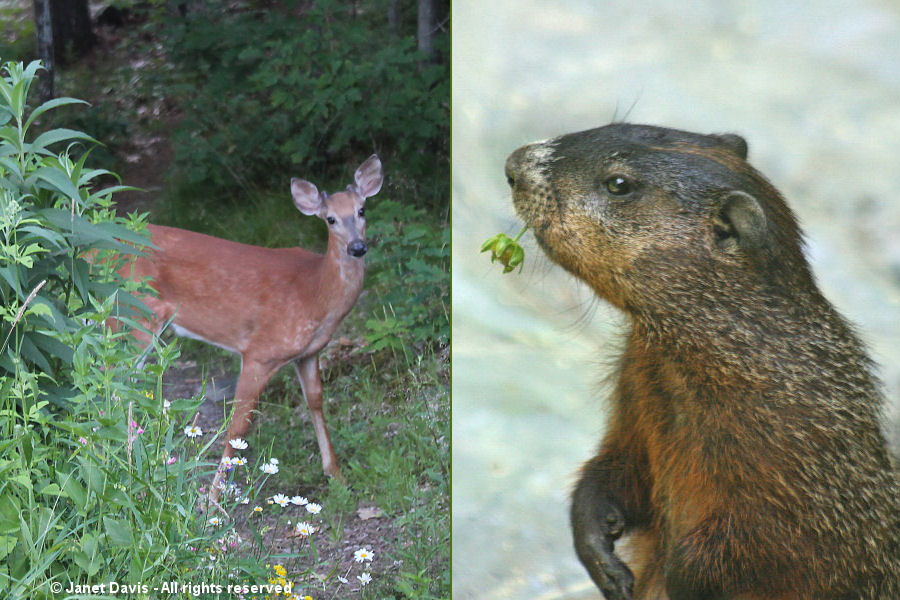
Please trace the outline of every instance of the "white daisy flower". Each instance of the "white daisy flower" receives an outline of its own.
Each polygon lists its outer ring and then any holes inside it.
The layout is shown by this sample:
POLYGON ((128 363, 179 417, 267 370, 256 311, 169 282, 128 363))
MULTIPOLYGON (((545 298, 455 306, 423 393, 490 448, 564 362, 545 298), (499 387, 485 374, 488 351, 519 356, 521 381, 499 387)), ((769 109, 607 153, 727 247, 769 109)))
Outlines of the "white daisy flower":
POLYGON ((244 450, 249 447, 248 443, 242 438, 237 438, 229 441, 230 446, 235 449, 240 450, 244 450))
POLYGON ((307 511, 312 514, 317 514, 321 512, 322 508, 322 506, 318 504, 314 503, 307 503, 306 506, 307 511))
POLYGON ((192 438, 198 437, 202 435, 202 431, 200 427, 194 426, 188 426, 184 428, 184 433, 187 437, 192 438))
POLYGON ((297 495, 299 496, 294 496, 291 498, 291 502, 295 505, 304 505, 308 504, 308 499, 304 497, 297 495))
POLYGON ((270 474, 274 474, 278 473, 278 468, 276 464, 272 463, 266 463, 259 468, 265 473, 270 474))
POLYGON ((371 562, 374 557, 374 553, 367 548, 362 548, 354 552, 354 559, 357 563, 361 563, 365 561, 371 562))
POLYGON ((312 526, 309 522, 304 521, 297 524, 295 529, 297 533, 304 536, 308 536, 315 532, 316 528, 312 526))
POLYGON ((275 494, 272 499, 274 503, 278 504, 279 506, 284 507, 291 501, 286 495, 282 494, 275 494))

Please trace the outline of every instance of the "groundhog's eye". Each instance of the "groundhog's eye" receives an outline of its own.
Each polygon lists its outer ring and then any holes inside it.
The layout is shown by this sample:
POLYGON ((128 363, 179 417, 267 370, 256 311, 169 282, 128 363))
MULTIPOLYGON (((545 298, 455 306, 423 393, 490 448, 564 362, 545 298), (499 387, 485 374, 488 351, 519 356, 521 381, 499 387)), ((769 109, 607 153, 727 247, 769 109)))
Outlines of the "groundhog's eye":
POLYGON ((604 187, 610 194, 617 195, 625 195, 630 194, 633 190, 633 184, 626 178, 619 175, 615 175, 608 178, 604 181, 604 187))

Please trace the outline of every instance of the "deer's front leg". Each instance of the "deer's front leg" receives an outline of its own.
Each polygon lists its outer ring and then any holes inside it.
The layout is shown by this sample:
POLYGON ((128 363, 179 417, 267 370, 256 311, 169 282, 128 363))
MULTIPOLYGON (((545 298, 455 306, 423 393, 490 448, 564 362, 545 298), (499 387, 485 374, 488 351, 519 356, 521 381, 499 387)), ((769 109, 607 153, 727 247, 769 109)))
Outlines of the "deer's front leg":
POLYGON ((216 501, 224 484, 226 472, 223 468, 224 459, 234 456, 235 450, 228 441, 238 438, 244 438, 249 430, 257 407, 259 397, 274 372, 272 368, 264 364, 242 356, 242 368, 235 391, 233 416, 224 439, 224 451, 210 491, 210 497, 216 501))
POLYGON ((339 480, 343 480, 337 458, 334 452, 327 429, 323 412, 322 387, 320 375, 318 355, 299 359, 293 363, 310 411, 320 451, 324 473, 339 480))

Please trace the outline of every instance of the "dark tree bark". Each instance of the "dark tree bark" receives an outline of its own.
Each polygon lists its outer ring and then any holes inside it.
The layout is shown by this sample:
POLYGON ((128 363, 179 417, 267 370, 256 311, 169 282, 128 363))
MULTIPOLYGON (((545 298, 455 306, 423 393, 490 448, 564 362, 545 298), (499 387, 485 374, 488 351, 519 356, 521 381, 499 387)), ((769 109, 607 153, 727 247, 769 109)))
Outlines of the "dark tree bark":
POLYGON ((434 60, 434 45, 433 43, 436 32, 435 21, 435 0, 419 0, 418 7, 418 49, 426 55, 429 61, 434 60))
POLYGON ((387 11, 389 29, 393 35, 398 35, 399 31, 400 17, 398 2, 398 0, 390 0, 387 11))
POLYGON ((39 95, 42 103, 55 97, 54 75, 55 61, 53 46, 53 35, 50 14, 50 0, 34 0, 35 23, 38 53, 46 70, 39 73, 39 95))
MULTIPOLYGON (((87 0, 48 0, 53 34, 53 48, 55 58, 58 64, 64 64, 83 55, 93 47, 95 39, 92 29, 89 9, 87 0)), ((36 4, 42 0, 35 0, 36 4)))

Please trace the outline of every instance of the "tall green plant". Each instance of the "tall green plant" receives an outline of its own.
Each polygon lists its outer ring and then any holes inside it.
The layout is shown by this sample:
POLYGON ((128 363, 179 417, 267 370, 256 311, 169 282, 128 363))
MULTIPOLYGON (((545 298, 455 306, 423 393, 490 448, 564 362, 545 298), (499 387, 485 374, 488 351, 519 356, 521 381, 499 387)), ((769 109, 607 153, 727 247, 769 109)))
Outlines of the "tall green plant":
POLYGON ((122 444, 114 443, 127 427, 122 400, 133 402, 139 391, 125 374, 135 355, 104 326, 117 305, 119 281, 115 271, 121 256, 135 252, 147 239, 135 231, 139 223, 117 219, 111 209, 111 195, 124 187, 117 185, 95 190, 96 181, 110 172, 86 167, 87 152, 75 161, 68 154, 74 142, 96 143, 88 134, 64 128, 45 128, 40 134, 35 131, 56 107, 84 102, 70 98, 57 98, 33 108, 28 105, 29 92, 41 65, 9 62, 0 67, 0 451, 0 595, 13 598, 46 596, 48 583, 68 572, 70 580, 95 574, 112 555, 103 551, 127 530, 116 513, 123 497, 113 484, 117 454, 123 451, 122 444), (108 507, 111 521, 101 520, 88 510, 101 506, 108 507))
POLYGON ((119 289, 115 272, 118 256, 134 253, 147 239, 134 231, 136 226, 115 218, 111 210, 111 195, 124 187, 115 185, 94 191, 93 186, 98 177, 113 175, 105 170, 86 168, 87 151, 72 161, 67 148, 58 153, 52 149, 76 142, 96 143, 88 134, 65 128, 52 128, 32 137, 31 133, 41 117, 56 107, 85 102, 71 98, 57 98, 30 109, 27 103, 28 93, 41 65, 36 61, 26 65, 8 62, 0 70, 0 397, 8 397, 17 373, 33 373, 41 396, 55 403, 73 394, 70 372, 74 355, 72 348, 82 341, 85 315, 92 312, 96 303, 104 301, 119 289))
POLYGON ((174 356, 174 348, 157 345, 157 363, 136 371, 136 351, 106 325, 129 297, 119 286, 137 287, 137 283, 123 283, 115 272, 121 261, 146 243, 140 219, 123 220, 114 216, 111 197, 122 185, 95 189, 101 177, 115 177, 111 172, 87 167, 88 151, 75 160, 70 157, 73 143, 95 143, 88 134, 64 128, 47 128, 48 110, 82 101, 61 97, 33 108, 26 102, 40 65, 9 62, 0 68, 0 385, 0 598, 54 599, 70 583, 116 582, 123 585, 179 579, 203 560, 195 549, 226 533, 211 532, 206 517, 197 518, 194 506, 212 438, 199 443, 183 433, 200 399, 164 401, 160 394, 162 373, 174 356))

